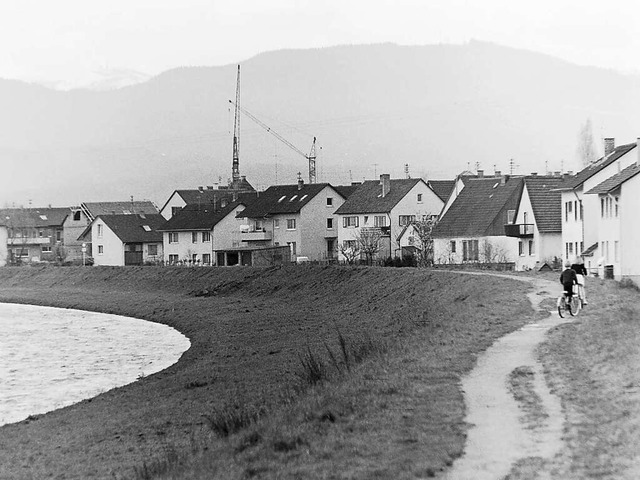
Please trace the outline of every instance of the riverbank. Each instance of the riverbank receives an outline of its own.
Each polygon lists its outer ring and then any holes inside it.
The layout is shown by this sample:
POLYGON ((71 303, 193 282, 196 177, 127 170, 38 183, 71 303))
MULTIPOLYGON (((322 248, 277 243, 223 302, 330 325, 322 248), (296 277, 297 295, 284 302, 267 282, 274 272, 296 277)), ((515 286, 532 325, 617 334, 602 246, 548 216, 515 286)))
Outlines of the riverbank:
POLYGON ((0 301, 49 305, 120 314, 166 324, 185 334, 193 344, 177 364, 162 372, 56 412, 0 428, 1 478, 154 478, 165 472, 176 478, 321 478, 409 478, 434 476, 463 452, 465 433, 463 399, 458 380, 474 366, 475 358, 499 337, 524 325, 532 316, 522 282, 425 270, 302 266, 270 269, 109 268, 0 268, 0 301), (260 419, 228 437, 216 430, 225 414, 237 419, 241 410, 260 419), (316 383, 309 377, 315 360, 327 370, 316 383))

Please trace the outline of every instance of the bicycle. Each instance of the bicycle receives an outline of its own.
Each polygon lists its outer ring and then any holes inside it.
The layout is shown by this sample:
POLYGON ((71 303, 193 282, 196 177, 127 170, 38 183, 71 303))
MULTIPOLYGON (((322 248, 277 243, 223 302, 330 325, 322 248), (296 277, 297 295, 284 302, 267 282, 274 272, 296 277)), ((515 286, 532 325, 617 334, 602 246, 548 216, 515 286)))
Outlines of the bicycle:
POLYGON ((558 313, 560 318, 564 318, 567 310, 571 316, 575 316, 579 314, 579 312, 582 307, 582 303, 583 301, 579 293, 572 292, 571 297, 569 301, 567 301, 569 295, 566 291, 558 298, 557 303, 558 313))

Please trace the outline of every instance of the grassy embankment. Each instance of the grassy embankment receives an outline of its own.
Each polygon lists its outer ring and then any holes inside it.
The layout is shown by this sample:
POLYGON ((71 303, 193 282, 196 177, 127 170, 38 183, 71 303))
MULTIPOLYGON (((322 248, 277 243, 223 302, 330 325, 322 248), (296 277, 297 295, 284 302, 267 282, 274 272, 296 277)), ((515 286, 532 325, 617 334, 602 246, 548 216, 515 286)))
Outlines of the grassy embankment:
POLYGON ((465 435, 463 398, 458 379, 473 367, 476 356, 499 337, 521 326, 533 314, 522 293, 526 286, 517 281, 411 269, 302 267, 275 269, 88 268, 0 268, 0 301, 60 306, 128 315, 170 325, 188 336, 193 344, 174 367, 75 405, 16 424, 0 427, 0 478, 383 478, 433 477, 462 453, 465 435), (234 432, 234 421, 244 427, 234 432))
POLYGON ((565 449, 551 467, 552 478, 573 479, 640 479, 640 458, 637 447, 640 443, 640 295, 636 288, 625 288, 616 282, 590 279, 587 286, 590 304, 573 323, 557 327, 550 332, 549 340, 542 345, 541 352, 551 387, 561 397, 567 420, 565 431, 565 449))

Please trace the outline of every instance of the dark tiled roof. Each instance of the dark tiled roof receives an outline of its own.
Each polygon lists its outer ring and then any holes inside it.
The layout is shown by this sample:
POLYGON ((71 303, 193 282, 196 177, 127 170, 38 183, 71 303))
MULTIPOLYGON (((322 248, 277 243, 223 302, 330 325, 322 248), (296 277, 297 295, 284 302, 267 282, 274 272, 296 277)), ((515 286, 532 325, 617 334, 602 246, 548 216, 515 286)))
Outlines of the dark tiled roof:
POLYGON ((86 202, 82 204, 82 207, 88 215, 91 220, 100 215, 138 214, 155 214, 159 213, 157 207, 150 201, 132 201, 127 202, 86 202))
POLYGON ((359 183, 355 183, 357 184, 347 185, 343 185, 333 186, 333 187, 344 199, 348 199, 357 189, 361 184, 359 183))
POLYGON ((240 192, 228 189, 210 189, 185 189, 175 190, 164 205, 161 210, 164 209, 174 194, 178 194, 184 201, 186 205, 198 204, 199 205, 214 205, 219 206, 223 200, 227 203, 237 200, 243 200, 247 201, 258 194, 254 191, 248 191, 240 192))
POLYGON ((516 210, 521 195, 524 181, 522 177, 511 177, 503 185, 500 178, 486 178, 468 179, 464 188, 451 205, 449 209, 434 227, 433 236, 437 238, 468 237, 476 237, 494 235, 504 235, 504 223, 506 223, 506 210, 516 210))
POLYGON ((243 202, 237 201, 229 204, 222 208, 216 208, 212 205, 200 205, 194 204, 186 206, 164 224, 158 231, 181 231, 210 230, 238 206, 243 204, 243 202))
POLYGON ((126 215, 99 215, 104 222, 118 237, 122 242, 127 243, 162 242, 163 238, 162 233, 158 230, 166 221, 162 215, 156 213, 154 214, 144 214, 140 215, 136 214, 126 215), (145 230, 145 226, 149 227, 150 231, 145 230))
POLYGON ((40 227, 61 227, 65 219, 70 213, 70 207, 57 207, 53 208, 12 208, 0 210, 0 223, 9 226, 24 226, 37 228, 40 227))
POLYGON ((238 215, 239 217, 254 218, 262 218, 271 215, 291 213, 297 213, 310 201, 325 188, 331 184, 326 183, 318 183, 314 184, 303 184, 300 189, 297 184, 293 185, 280 185, 272 186, 260 193, 253 201, 248 204, 246 209, 238 215))
POLYGON ((568 180, 562 187, 563 190, 578 188, 587 180, 604 168, 612 164, 622 156, 637 146, 635 142, 630 144, 622 145, 617 147, 607 156, 603 157, 586 167, 568 180))
POLYGON ((635 163, 609 178, 587 192, 585 194, 606 194, 616 189, 626 181, 640 173, 640 166, 635 163))
POLYGON ((404 198, 413 187, 419 182, 424 181, 418 178, 416 179, 394 179, 390 180, 390 191, 382 198, 382 187, 379 180, 371 180, 363 182, 355 192, 336 210, 335 214, 383 213, 390 212, 397 203, 404 198))
POLYGON ((443 202, 447 201, 455 185, 455 180, 430 180, 426 182, 434 192, 443 202))
POLYGON ((530 199, 538 230, 543 233, 556 233, 562 231, 562 218, 561 193, 559 189, 565 181, 562 177, 552 176, 526 176, 525 182, 530 199))

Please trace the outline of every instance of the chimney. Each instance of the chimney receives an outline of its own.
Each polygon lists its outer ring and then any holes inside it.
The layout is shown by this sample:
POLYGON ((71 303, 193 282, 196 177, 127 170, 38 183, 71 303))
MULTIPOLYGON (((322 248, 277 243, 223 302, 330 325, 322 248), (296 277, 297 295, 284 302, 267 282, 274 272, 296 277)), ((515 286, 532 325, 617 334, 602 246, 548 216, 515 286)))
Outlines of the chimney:
POLYGON ((209 184, 206 188, 208 189, 206 190, 213 190, 214 188, 213 186, 209 186, 209 184))
POLYGON ((539 174, 536 172, 531 172, 531 176, 536 176, 539 174))
POLYGON ((302 177, 299 175, 297 182, 298 191, 302 189, 304 185, 304 181, 302 177))
POLYGON ((204 188, 203 186, 199 186, 198 189, 200 192, 203 192, 204 188))
POLYGON ((483 178, 484 176, 484 170, 478 169, 477 172, 477 177, 479 178, 483 178))
POLYGON ((380 183, 382 187, 382 197, 384 197, 389 193, 390 189, 390 174, 381 174, 380 177, 380 183))
POLYGON ((607 156, 612 153, 615 148, 615 138, 607 137, 609 138, 604 138, 604 156, 607 156))
POLYGON ((508 175, 502 175, 500 178, 500 183, 501 185, 505 185, 509 177, 508 175))
POLYGON ((495 177, 501 177, 501 171, 499 170, 495 170, 495 177))

